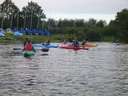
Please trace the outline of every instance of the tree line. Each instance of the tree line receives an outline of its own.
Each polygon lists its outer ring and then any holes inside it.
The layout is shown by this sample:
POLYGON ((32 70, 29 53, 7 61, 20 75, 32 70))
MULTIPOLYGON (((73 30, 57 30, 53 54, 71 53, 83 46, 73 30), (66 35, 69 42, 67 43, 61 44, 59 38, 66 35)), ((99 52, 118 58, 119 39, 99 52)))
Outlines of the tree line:
POLYGON ((111 20, 109 24, 105 23, 107 22, 103 20, 96 21, 98 20, 92 19, 94 18, 87 20, 89 21, 84 21, 83 19, 69 20, 59 20, 57 21, 53 19, 49 19, 47 22, 49 26, 49 30, 55 33, 56 34, 65 34, 70 35, 71 38, 76 38, 80 40, 84 39, 84 38, 89 40, 92 41, 105 41, 122 42, 126 42, 127 44, 128 40, 128 37, 127 39, 128 35, 128 9, 124 9, 120 12, 118 12, 115 18, 115 20, 111 20))
POLYGON ((41 26, 42 22, 42 19, 46 18, 46 15, 44 13, 42 8, 37 3, 30 1, 32 2, 28 2, 28 5, 23 7, 21 11, 11 0, 6 0, 1 4, 0 5, 0 19, 1 23, 0 21, 1 28, 5 28, 3 29, 8 28, 41 28, 42 24, 41 26))
POLYGON ((104 41, 123 42, 128 42, 128 9, 123 9, 122 11, 118 12, 115 18, 115 20, 111 20, 109 24, 105 23, 107 22, 103 20, 96 21, 98 20, 93 19, 93 18, 86 21, 82 19, 70 20, 65 19, 63 20, 57 20, 51 19, 45 20, 46 18, 46 14, 45 14, 43 9, 37 3, 30 1, 32 2, 28 2, 28 5, 22 8, 22 10, 18 10, 20 9, 10 0, 5 0, 0 6, 0 22, 1 28, 24 28, 29 28, 46 29, 50 31, 54 35, 58 35, 62 38, 73 39, 75 38, 79 40, 86 39, 90 40, 91 41, 104 41))

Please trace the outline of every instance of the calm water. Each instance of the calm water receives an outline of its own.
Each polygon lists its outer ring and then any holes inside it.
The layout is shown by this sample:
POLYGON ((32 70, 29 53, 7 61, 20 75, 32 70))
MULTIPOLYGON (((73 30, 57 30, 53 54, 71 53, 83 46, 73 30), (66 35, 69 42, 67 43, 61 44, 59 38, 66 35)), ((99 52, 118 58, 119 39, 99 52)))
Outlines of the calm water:
POLYGON ((27 59, 22 56, 23 55, 18 54, 16 55, 12 54, 12 47, 16 47, 20 45, 0 45, 0 96, 128 96, 128 45, 119 45, 108 43, 99 43, 97 48, 93 48, 87 51, 88 50, 83 50, 76 52, 70 50, 58 49, 51 49, 48 53, 48 55, 42 55, 43 53, 39 51, 37 53, 32 59, 27 59))

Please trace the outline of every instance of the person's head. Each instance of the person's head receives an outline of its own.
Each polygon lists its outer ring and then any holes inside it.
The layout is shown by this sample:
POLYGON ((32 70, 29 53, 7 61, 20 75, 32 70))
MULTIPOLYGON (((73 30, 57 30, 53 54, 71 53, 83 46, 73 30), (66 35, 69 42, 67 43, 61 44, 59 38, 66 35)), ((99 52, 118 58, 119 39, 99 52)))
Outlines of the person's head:
POLYGON ((88 39, 85 40, 88 41, 88 39))
POLYGON ((28 38, 26 38, 25 41, 26 42, 30 43, 32 41, 28 38))
POLYGON ((31 43, 31 40, 28 40, 28 43, 31 43))
POLYGON ((71 40, 74 42, 75 42, 75 40, 71 40))

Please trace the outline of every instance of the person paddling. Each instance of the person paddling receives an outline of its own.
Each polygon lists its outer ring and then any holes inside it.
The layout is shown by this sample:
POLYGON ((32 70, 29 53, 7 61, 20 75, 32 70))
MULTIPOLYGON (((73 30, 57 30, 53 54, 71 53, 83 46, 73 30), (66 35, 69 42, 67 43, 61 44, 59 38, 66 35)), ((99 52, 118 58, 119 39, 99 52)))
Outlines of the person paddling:
POLYGON ((47 40, 47 42, 43 42, 42 45, 46 46, 50 45, 50 40, 47 40))
POLYGON ((26 39, 25 43, 24 44, 24 49, 22 50, 27 51, 34 51, 35 53, 35 49, 33 47, 31 40, 26 39))
POLYGON ((88 39, 84 40, 83 40, 81 44, 83 48, 84 48, 87 43, 88 43, 88 39))
POLYGON ((73 46, 75 47, 79 47, 79 43, 78 40, 73 40, 73 46))
POLYGON ((46 47, 48 45, 50 45, 50 41, 49 39, 46 43, 46 47))

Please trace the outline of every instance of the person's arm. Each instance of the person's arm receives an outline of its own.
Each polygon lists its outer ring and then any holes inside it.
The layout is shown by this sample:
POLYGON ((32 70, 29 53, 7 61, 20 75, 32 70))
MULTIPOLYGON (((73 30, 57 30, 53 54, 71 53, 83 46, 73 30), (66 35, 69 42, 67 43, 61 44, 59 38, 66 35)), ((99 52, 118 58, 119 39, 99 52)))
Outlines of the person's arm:
POLYGON ((35 53, 37 51, 35 49, 32 45, 32 49, 35 53))

